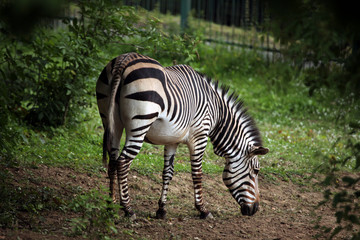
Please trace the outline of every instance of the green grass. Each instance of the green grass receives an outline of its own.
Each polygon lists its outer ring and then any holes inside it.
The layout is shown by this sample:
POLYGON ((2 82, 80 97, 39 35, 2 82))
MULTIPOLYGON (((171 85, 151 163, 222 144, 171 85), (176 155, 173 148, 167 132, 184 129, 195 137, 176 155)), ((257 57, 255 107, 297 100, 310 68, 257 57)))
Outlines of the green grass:
POLYGON ((20 133, 21 141, 16 147, 15 161, 19 163, 35 167, 39 164, 51 166, 72 168, 79 171, 85 171, 95 173, 102 169, 100 162, 102 155, 102 129, 99 128, 101 120, 96 115, 96 110, 94 105, 91 109, 88 109, 88 113, 92 117, 86 116, 87 120, 75 126, 54 128, 44 130, 32 129, 22 125, 18 130, 20 133))

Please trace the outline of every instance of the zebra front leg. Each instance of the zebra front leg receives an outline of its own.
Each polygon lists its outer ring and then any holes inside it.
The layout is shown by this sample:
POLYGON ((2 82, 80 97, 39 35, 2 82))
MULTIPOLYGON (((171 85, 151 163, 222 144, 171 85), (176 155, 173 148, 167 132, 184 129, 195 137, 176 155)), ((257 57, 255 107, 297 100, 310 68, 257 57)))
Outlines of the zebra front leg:
POLYGON ((176 144, 174 145, 169 145, 165 146, 164 151, 164 167, 162 177, 163 183, 161 196, 158 203, 159 207, 156 213, 156 218, 161 219, 165 219, 166 215, 165 205, 167 200, 167 193, 169 184, 172 179, 174 172, 174 160, 176 149, 178 145, 176 144))
POLYGON ((194 166, 192 163, 192 176, 194 187, 195 207, 200 213, 200 219, 213 218, 212 214, 206 209, 203 199, 202 192, 202 174, 201 165, 199 169, 197 165, 196 168, 196 172, 194 172, 194 166))
POLYGON ((195 205, 196 209, 200 212, 200 218, 203 219, 209 218, 213 218, 212 214, 206 209, 203 199, 202 190, 202 159, 205 149, 207 141, 207 139, 197 139, 199 140, 193 142, 201 143, 196 146, 189 146, 191 162, 192 176, 194 187, 194 191, 195 205))

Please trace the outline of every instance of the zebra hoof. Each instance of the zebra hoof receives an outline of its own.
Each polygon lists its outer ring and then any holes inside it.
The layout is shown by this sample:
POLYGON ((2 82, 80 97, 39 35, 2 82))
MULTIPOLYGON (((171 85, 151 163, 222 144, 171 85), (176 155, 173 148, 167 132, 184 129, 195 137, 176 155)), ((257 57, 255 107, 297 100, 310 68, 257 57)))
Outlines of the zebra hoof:
POLYGON ((165 219, 166 217, 166 211, 162 209, 158 209, 156 212, 156 219, 165 219))
POLYGON ((132 221, 136 220, 136 214, 131 210, 127 210, 129 211, 125 211, 125 216, 127 217, 132 221))
POLYGON ((214 218, 212 214, 210 213, 212 212, 201 212, 200 217, 200 219, 213 219, 214 218))
POLYGON ((130 221, 135 221, 136 219, 136 214, 135 213, 130 216, 129 217, 130 221))

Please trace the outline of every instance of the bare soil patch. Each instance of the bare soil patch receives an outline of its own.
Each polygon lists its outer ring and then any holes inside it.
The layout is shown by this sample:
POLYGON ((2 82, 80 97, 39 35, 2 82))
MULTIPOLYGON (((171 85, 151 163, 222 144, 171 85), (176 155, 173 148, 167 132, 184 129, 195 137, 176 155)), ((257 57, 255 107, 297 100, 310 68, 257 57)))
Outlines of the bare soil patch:
MULTIPOLYGON (((221 176, 209 175, 204 175, 204 197, 208 208, 212 213, 215 219, 200 220, 198 213, 194 207, 192 180, 190 174, 182 173, 176 173, 170 185, 169 198, 167 206, 167 220, 154 219, 161 188, 161 173, 150 177, 137 174, 135 171, 131 171, 129 177, 129 184, 133 207, 137 215, 137 221, 122 221, 117 224, 118 234, 110 237, 117 239, 255 239, 313 239, 320 231, 314 228, 318 216, 322 216, 321 224, 331 226, 335 221, 332 210, 326 206, 315 208, 322 199, 322 193, 309 186, 300 186, 291 182, 278 180, 272 181, 260 178, 260 189, 261 197, 260 210, 252 217, 242 216, 238 205, 227 190, 221 179, 221 176)), ((68 169, 44 166, 40 166, 36 169, 22 168, 9 168, 13 187, 34 188, 48 187, 67 198, 71 198, 79 187, 86 191, 95 188, 108 185, 105 172, 99 176, 80 173, 68 169)), ((0 239, 76 239, 82 237, 72 237, 68 235, 69 230, 69 219, 74 217, 72 212, 52 211, 47 210, 39 213, 39 218, 30 220, 26 212, 18 212, 21 219, 15 228, 0 229, 0 239)))

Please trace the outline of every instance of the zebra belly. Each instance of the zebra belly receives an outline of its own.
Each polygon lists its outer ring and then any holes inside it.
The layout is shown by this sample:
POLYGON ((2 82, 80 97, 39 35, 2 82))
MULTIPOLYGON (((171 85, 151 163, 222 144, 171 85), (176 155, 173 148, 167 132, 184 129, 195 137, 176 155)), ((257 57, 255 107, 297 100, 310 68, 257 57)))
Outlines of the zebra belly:
POLYGON ((168 121, 160 118, 159 117, 152 125, 146 135, 146 137, 151 143, 159 145, 165 145, 177 143, 186 143, 188 136, 189 131, 188 129, 176 130, 175 126, 168 121))

